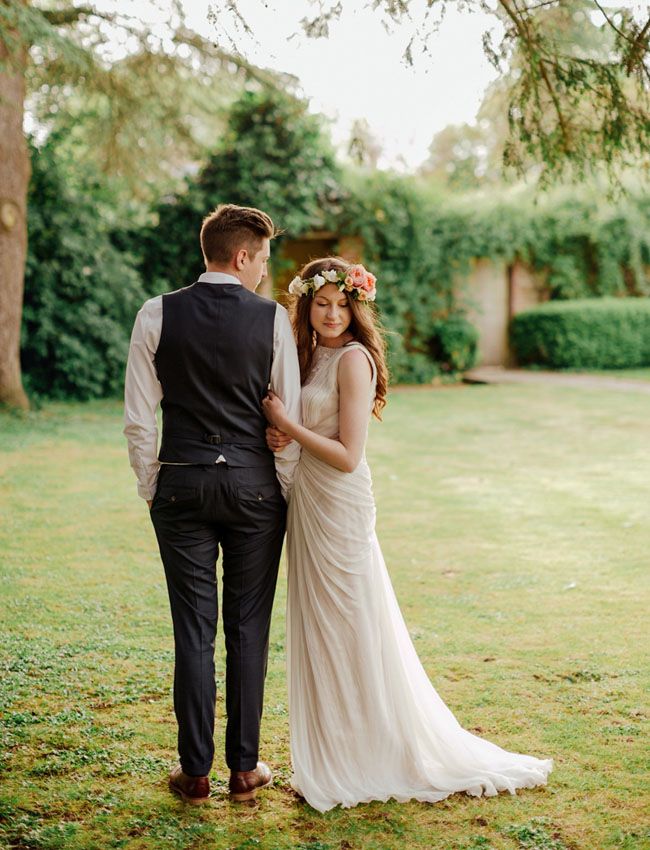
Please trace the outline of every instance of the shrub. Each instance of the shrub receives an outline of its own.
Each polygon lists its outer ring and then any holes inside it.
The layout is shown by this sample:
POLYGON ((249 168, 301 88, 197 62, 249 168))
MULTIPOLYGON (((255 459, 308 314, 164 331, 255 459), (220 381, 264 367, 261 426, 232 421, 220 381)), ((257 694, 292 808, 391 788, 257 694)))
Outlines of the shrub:
POLYGON ((515 316, 511 324, 511 342, 518 360, 522 365, 533 364, 557 368, 630 368, 650 365, 650 298, 601 298, 551 302, 515 316))
POLYGON ((435 378, 440 375, 441 371, 439 364, 432 360, 430 356, 419 352, 407 351, 404 345, 404 339, 401 334, 393 331, 387 332, 389 374, 391 383, 420 384, 430 383, 435 378))
POLYGON ((32 150, 32 177, 29 193, 29 244, 26 270, 21 352, 26 387, 29 393, 59 399, 68 398, 87 399, 118 394, 121 390, 131 328, 136 312, 146 297, 129 257, 117 249, 111 239, 112 226, 99 185, 57 159, 52 148, 46 145, 42 150, 32 150))
POLYGON ((449 372, 460 372, 465 371, 473 367, 477 362, 479 334, 477 330, 463 315, 452 315, 437 324, 436 331, 430 342, 431 355, 435 361, 439 362, 443 370, 449 372))

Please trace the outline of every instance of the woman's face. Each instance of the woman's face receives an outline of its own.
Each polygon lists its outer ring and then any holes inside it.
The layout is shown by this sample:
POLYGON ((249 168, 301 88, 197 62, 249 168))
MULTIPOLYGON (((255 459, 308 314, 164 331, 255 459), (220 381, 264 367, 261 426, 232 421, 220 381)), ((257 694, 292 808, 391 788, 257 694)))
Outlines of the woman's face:
POLYGON ((352 320, 352 313, 346 292, 341 292, 335 284, 328 283, 321 287, 313 297, 310 309, 310 321, 319 338, 323 340, 333 340, 342 335, 348 328, 352 320))

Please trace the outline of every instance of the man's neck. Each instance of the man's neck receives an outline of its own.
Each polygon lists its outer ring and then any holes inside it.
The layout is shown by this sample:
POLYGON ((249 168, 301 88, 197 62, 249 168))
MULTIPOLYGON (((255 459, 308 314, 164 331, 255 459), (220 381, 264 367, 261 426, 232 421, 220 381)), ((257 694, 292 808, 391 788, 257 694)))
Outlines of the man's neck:
POLYGON ((239 280, 239 276, 236 268, 232 267, 219 266, 215 264, 210 263, 206 265, 206 272, 211 272, 225 274, 235 277, 239 280))

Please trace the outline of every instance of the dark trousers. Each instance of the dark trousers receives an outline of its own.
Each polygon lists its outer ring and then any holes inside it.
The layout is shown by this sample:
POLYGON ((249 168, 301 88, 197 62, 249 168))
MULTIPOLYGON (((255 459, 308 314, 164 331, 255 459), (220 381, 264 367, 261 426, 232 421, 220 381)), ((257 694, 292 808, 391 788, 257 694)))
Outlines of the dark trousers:
POLYGON ((175 646, 174 709, 178 724, 178 748, 183 772, 194 777, 210 773, 214 755, 214 726, 216 691, 214 656, 218 609, 216 563, 221 545, 223 577, 222 614, 226 648, 226 762, 231 770, 250 770, 256 768, 268 652, 270 621, 286 520, 286 507, 273 467, 240 468, 221 463, 208 466, 162 466, 151 514, 166 575, 173 623, 175 646))

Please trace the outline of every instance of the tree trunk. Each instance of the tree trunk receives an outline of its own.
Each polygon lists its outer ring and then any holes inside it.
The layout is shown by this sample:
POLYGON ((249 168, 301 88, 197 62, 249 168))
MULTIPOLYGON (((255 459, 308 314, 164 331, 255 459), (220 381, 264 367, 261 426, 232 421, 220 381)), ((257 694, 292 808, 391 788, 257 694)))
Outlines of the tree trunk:
POLYGON ((23 131, 23 120, 25 89, 24 69, 27 58, 26 51, 13 53, 9 65, 6 46, 0 38, 0 404, 27 409, 29 402, 22 386, 20 364, 20 337, 27 241, 27 195, 31 168, 28 149, 23 131))

